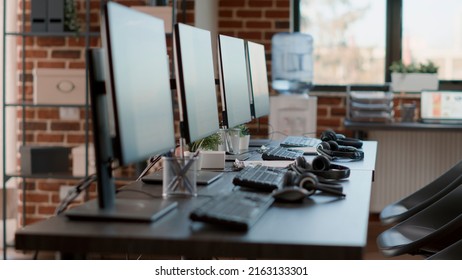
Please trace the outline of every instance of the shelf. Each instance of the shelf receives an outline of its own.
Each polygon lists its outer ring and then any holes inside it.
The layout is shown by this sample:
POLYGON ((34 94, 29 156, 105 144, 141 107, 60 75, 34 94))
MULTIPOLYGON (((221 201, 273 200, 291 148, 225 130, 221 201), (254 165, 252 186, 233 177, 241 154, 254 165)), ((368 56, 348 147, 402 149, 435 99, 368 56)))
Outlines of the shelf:
POLYGON ((91 32, 87 33, 83 32, 6 32, 5 35, 12 36, 36 37, 87 37, 85 36, 94 37, 99 37, 101 33, 97 32, 91 32))
POLYGON ((458 131, 462 130, 462 124, 434 124, 418 122, 397 122, 385 123, 363 122, 358 122, 347 120, 345 120, 344 123, 345 128, 352 130, 360 130, 364 131, 371 130, 395 130, 412 131, 419 130, 423 131, 427 130, 444 131, 458 131))
POLYGON ((63 107, 67 107, 74 108, 72 107, 81 108, 85 108, 88 106, 84 104, 42 104, 24 103, 7 103, 3 105, 6 107, 49 107, 56 108, 63 107))

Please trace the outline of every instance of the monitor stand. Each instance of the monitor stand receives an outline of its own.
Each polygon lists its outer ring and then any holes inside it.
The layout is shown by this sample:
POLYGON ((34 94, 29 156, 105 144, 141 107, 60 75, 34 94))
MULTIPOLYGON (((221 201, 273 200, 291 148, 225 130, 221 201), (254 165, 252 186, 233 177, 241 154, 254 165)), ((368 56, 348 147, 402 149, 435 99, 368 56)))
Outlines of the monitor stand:
POLYGON ((68 218, 75 220, 93 220, 116 221, 152 222, 157 220, 169 212, 177 207, 177 202, 170 201, 163 199, 140 200, 138 199, 123 199, 117 198, 113 207, 111 208, 100 208, 97 200, 93 200, 68 210, 65 213, 68 218))

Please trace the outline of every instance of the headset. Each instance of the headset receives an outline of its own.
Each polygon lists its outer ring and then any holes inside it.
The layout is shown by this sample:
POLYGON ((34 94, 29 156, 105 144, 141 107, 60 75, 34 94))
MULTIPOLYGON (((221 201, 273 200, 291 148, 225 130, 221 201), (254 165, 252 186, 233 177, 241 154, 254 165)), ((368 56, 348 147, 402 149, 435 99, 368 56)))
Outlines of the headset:
POLYGON ((310 172, 306 172, 302 174, 298 174, 292 170, 288 170, 284 176, 284 187, 290 187, 294 186, 306 189, 308 192, 308 196, 312 195, 317 191, 326 192, 324 193, 331 194, 337 196, 345 197, 346 196, 343 192, 343 187, 338 184, 328 184, 320 183, 316 175, 310 172))
POLYGON ((345 146, 351 146, 357 148, 362 148, 363 143, 361 140, 354 138, 349 138, 342 134, 338 134, 336 133, 332 130, 326 130, 321 133, 321 135, 320 139, 323 141, 333 141, 337 142, 337 144, 345 146))
POLYGON ((331 140, 326 142, 322 142, 316 146, 316 150, 318 154, 327 157, 331 161, 339 159, 349 159, 352 161, 358 161, 364 159, 364 152, 354 147, 350 146, 341 146, 336 142, 331 140))
POLYGON ((319 155, 313 159, 311 164, 306 161, 305 157, 296 157, 294 164, 289 165, 289 169, 299 174, 310 172, 316 175, 325 179, 332 180, 340 180, 348 178, 350 175, 350 170, 348 167, 331 163, 327 157, 323 155, 319 155))

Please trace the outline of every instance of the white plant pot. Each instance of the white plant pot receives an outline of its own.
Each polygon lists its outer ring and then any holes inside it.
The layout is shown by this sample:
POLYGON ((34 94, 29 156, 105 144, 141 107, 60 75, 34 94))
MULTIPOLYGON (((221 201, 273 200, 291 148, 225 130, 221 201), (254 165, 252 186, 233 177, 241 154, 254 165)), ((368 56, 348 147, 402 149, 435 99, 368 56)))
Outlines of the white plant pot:
POLYGON ((391 73, 392 85, 392 90, 395 92, 420 92, 423 90, 437 90, 438 88, 439 82, 437 74, 421 73, 391 73))
POLYGON ((239 144, 239 148, 241 152, 244 151, 248 150, 249 148, 250 139, 250 135, 243 135, 245 136, 241 136, 240 139, 239 144))

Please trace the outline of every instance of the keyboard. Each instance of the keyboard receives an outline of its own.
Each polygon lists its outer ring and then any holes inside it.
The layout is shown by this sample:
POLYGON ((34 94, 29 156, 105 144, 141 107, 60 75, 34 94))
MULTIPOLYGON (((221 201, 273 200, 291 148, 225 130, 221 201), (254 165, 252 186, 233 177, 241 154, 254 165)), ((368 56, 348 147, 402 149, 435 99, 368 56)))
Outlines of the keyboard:
POLYGON ((278 169, 260 165, 254 166, 247 166, 238 173, 233 179, 233 184, 236 185, 256 190, 270 192, 276 189, 282 188, 284 183, 284 176, 287 170, 278 169))
POLYGON ((280 146, 275 148, 271 148, 263 152, 262 157, 263 160, 294 160, 298 157, 303 156, 304 152, 299 150, 289 149, 285 147, 280 146))
POLYGON ((201 206, 191 212, 189 218, 194 221, 199 221, 220 226, 231 229, 245 231, 252 227, 271 205, 274 201, 274 199, 271 195, 267 194, 244 192, 235 191, 222 196, 214 197, 201 206))
POLYGON ((303 136, 287 136, 280 144, 280 146, 285 147, 313 147, 320 143, 322 141, 319 139, 315 138, 311 138, 303 136))

